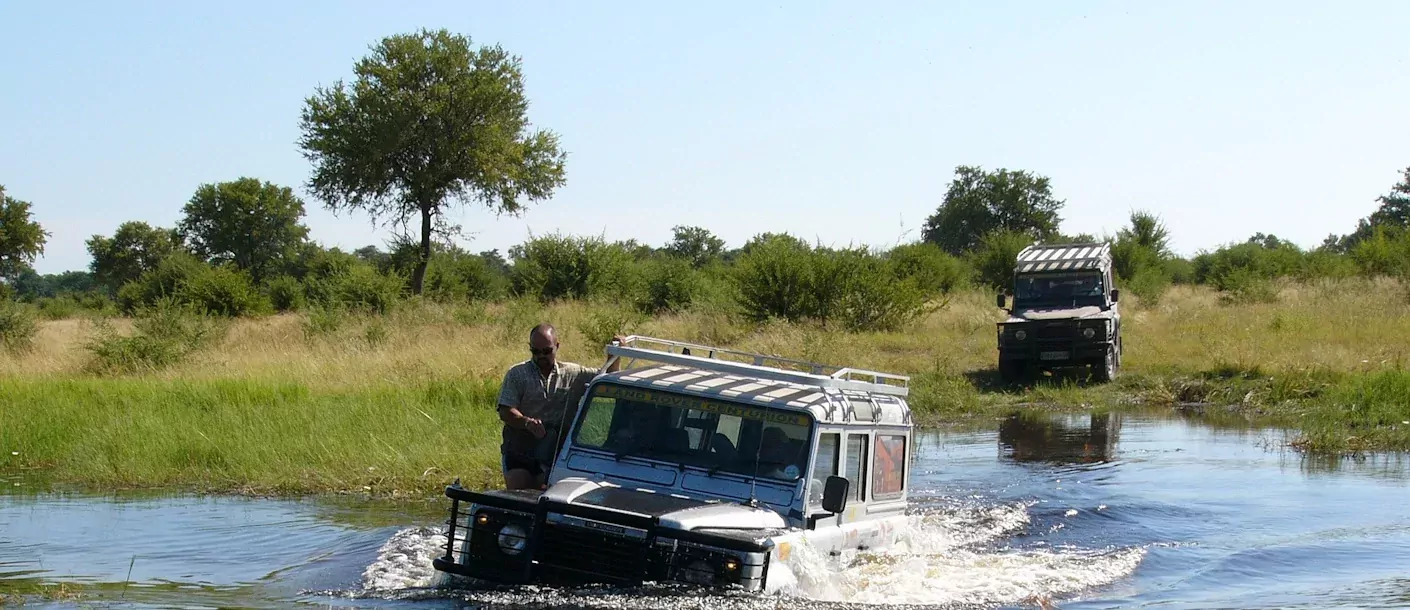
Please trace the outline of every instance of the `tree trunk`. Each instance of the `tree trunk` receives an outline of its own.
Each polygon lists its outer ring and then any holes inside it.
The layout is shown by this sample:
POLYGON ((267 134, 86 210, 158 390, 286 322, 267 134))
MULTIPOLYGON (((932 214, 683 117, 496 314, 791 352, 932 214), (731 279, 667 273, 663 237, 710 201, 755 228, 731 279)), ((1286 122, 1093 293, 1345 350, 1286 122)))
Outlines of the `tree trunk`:
POLYGON ((413 294, 418 295, 423 294, 424 281, 431 252, 432 208, 428 206, 421 206, 421 239, 418 260, 412 278, 412 286, 413 294))

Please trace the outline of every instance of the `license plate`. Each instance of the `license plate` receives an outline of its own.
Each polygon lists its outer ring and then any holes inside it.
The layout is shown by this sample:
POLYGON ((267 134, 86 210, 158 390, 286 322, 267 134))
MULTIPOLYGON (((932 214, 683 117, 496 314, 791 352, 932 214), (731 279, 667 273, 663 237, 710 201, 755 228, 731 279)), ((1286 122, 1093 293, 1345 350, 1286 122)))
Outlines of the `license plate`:
POLYGON ((1040 360, 1066 360, 1070 358, 1070 351, 1046 351, 1040 353, 1040 360))

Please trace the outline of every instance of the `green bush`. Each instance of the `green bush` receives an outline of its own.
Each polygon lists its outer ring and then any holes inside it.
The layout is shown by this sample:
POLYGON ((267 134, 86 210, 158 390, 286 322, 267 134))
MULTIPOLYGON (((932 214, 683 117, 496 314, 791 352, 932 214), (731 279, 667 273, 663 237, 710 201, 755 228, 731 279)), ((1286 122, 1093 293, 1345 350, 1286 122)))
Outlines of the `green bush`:
POLYGON ((677 257, 667 257, 649 260, 641 264, 644 288, 635 302, 638 310, 653 315, 670 312, 683 312, 690 307, 701 290, 703 273, 697 270, 688 260, 677 257))
POLYGON ((179 301, 209 314, 227 317, 235 317, 261 314, 270 311, 269 301, 254 286, 247 273, 229 264, 216 267, 206 267, 186 279, 177 289, 176 296, 179 301))
POLYGON ((606 242, 600 238, 588 238, 564 236, 555 234, 534 238, 511 249, 510 254, 514 261, 512 268, 512 284, 515 295, 537 298, 544 303, 562 299, 578 299, 601 298, 629 302, 639 278, 633 273, 633 253, 623 244, 606 242))
POLYGON ((1188 259, 1176 257, 1165 260, 1163 266, 1166 276, 1170 279, 1172 283, 1184 285, 1194 284, 1196 280, 1194 264, 1188 259))
POLYGON ((231 266, 213 267, 187 254, 179 253, 167 257, 154 269, 145 273, 136 280, 125 285, 118 291, 118 301, 122 311, 132 314, 143 307, 152 307, 166 298, 215 315, 230 317, 258 314, 268 311, 269 305, 266 299, 254 286, 246 273, 231 266))
POLYGON ((819 317, 826 321, 837 321, 850 331, 894 331, 914 319, 923 311, 926 294, 915 281, 897 281, 895 263, 863 249, 820 250, 814 253, 816 301, 821 305, 819 317))
POLYGON ((751 243, 737 261, 734 274, 738 289, 741 307, 745 315, 756 322, 774 318, 795 321, 817 316, 821 309, 814 280, 813 252, 807 244, 789 236, 776 236, 751 243))
POLYGON ((34 302, 40 316, 50 320, 58 320, 72 318, 77 316, 84 310, 78 299, 72 295, 67 294, 54 297, 43 297, 34 302))
POLYGON ((1241 285, 1246 284, 1252 278, 1267 280, 1297 276, 1304 267, 1305 257, 1303 252, 1295 246, 1272 237, 1256 237, 1247 242, 1225 247, 1213 252, 1199 254, 1193 261, 1197 282, 1216 286, 1223 290, 1221 286, 1235 282, 1241 285))
POLYGON ((1134 277, 1125 282, 1126 290, 1137 297, 1145 304, 1151 306, 1158 305, 1164 294, 1171 284, 1171 280, 1161 267, 1147 267, 1137 271, 1134 277))
POLYGON ((405 280, 399 275, 382 274, 369 264, 359 262, 349 267, 342 267, 330 270, 328 275, 310 273, 304 280, 309 302, 323 308, 334 307, 369 313, 385 313, 393 309, 402 296, 405 280))
POLYGON ((1012 232, 994 232, 983 237, 977 250, 970 254, 971 263, 977 274, 979 282, 984 286, 998 290, 1008 289, 1012 287, 1017 256, 1022 249, 1034 243, 1030 235, 1012 232))
POLYGON ((946 252, 937 245, 927 242, 922 242, 895 247, 888 255, 897 279, 912 282, 927 298, 952 292, 964 286, 968 281, 971 271, 962 260, 946 252))
POLYGON ((1241 269, 1236 269, 1220 276, 1215 286, 1221 293, 1220 300, 1223 304, 1232 305, 1271 303, 1276 302, 1278 298, 1278 291, 1272 280, 1247 270, 1241 269))
POLYGON ((810 248, 803 242, 782 236, 758 241, 737 261, 736 276, 742 310, 749 319, 759 321, 776 318, 792 321, 815 320, 826 323, 835 322, 852 331, 892 330, 913 319, 923 311, 926 294, 916 280, 899 280, 898 262, 879 256, 864 248, 835 250, 810 248))
POLYGON ((205 263, 186 253, 175 253, 163 259, 156 268, 144 273, 136 280, 127 283, 119 290, 117 296, 119 307, 124 313, 133 314, 140 308, 151 306, 164 298, 179 298, 180 288, 192 278, 203 273, 209 266, 205 263))
POLYGON ((1350 257, 1365 276, 1400 276, 1410 272, 1410 232, 1400 231, 1389 231, 1383 228, 1376 228, 1370 236, 1357 242, 1350 252, 1350 257))
POLYGON ((584 318, 578 323, 578 329, 588 344, 592 346, 604 345, 610 341, 617 335, 629 335, 643 321, 642 316, 626 308, 611 306, 601 306, 592 308, 584 318))
POLYGON ((38 326, 34 316, 29 307, 11 300, 0 300, 0 345, 8 352, 15 354, 25 353, 33 349, 34 339, 38 332, 38 326))
POLYGON ((134 332, 130 335, 123 335, 115 331, 106 320, 99 319, 97 337, 86 346, 93 357, 88 366, 88 371, 101 375, 136 373, 160 370, 182 362, 191 354, 218 340, 227 328, 220 321, 188 305, 171 298, 164 298, 149 306, 138 308, 133 324, 134 332))
POLYGON ((348 317, 346 311, 341 307, 335 304, 330 306, 313 306, 308 308, 302 324, 302 328, 306 339, 310 340, 334 334, 344 326, 348 317))
POLYGON ((1355 276, 1360 271, 1355 261, 1347 256, 1323 249, 1319 249, 1306 254, 1303 261, 1303 266, 1297 275, 1298 279, 1305 281, 1324 279, 1343 279, 1355 276))
POLYGON ((283 275, 272 278, 265 283, 265 291, 270 302, 275 311, 282 312, 289 312, 300 311, 306 307, 307 301, 304 285, 292 276, 283 275))
POLYGON ((435 300, 449 303, 500 299, 508 292, 508 279, 494 269, 480 256, 457 251, 434 254, 428 266, 424 287, 424 294, 435 300))

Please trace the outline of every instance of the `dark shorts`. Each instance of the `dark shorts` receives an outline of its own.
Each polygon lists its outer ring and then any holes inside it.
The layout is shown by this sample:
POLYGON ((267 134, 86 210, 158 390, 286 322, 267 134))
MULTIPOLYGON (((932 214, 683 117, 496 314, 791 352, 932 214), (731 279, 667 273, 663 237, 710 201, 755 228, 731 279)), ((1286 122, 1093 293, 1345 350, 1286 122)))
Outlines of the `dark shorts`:
POLYGON ((536 459, 531 456, 525 456, 521 454, 502 452, 501 457, 502 468, 505 473, 511 470, 521 469, 527 471, 533 476, 537 477, 545 472, 545 465, 541 463, 536 459))

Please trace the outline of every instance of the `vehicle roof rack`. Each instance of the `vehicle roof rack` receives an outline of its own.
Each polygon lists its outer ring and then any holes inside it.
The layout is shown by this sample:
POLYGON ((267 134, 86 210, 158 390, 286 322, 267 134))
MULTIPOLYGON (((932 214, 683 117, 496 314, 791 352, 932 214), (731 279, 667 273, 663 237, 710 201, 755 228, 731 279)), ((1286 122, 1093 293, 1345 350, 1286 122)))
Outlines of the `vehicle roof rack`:
POLYGON ((1042 271, 1062 271, 1096 269, 1111 262, 1110 243, 1074 243, 1068 244, 1034 245, 1026 247, 1016 256, 1017 273, 1023 273, 1042 271))
POLYGON ((627 337, 620 343, 608 344, 607 353, 613 357, 673 364, 724 373, 845 390, 902 396, 908 396, 909 377, 847 367, 838 367, 768 355, 644 336, 633 335, 627 337))

